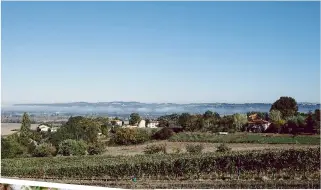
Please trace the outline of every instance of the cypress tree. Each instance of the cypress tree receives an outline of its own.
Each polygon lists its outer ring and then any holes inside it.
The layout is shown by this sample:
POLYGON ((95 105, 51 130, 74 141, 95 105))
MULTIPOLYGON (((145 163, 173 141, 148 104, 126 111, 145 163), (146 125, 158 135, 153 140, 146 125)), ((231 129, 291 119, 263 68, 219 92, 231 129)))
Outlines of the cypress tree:
POLYGON ((30 136, 31 122, 29 118, 29 116, 26 112, 23 114, 22 121, 20 131, 20 137, 24 137, 28 138, 30 136))

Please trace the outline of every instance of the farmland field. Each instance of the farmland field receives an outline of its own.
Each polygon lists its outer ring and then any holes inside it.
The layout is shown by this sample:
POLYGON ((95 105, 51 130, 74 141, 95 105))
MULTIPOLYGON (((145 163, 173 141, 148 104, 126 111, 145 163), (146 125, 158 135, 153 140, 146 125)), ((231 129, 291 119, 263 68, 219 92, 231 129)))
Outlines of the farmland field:
POLYGON ((286 134, 282 135, 283 134, 276 134, 254 133, 237 133, 225 135, 219 135, 211 133, 178 133, 170 138, 170 141, 177 142, 198 142, 221 143, 247 143, 270 144, 307 144, 320 145, 320 135, 299 135, 294 137, 290 135, 286 134))
POLYGON ((168 154, 148 155, 126 156, 94 156, 72 157, 37 158, 3 159, 1 163, 2 172, 2 176, 9 177, 15 177, 42 180, 50 180, 53 182, 58 182, 123 187, 129 187, 131 185, 141 188, 155 188, 166 187, 163 185, 168 184, 167 188, 209 188, 218 187, 235 188, 237 184, 243 184, 244 188, 251 188, 260 187, 275 188, 277 183, 281 187, 319 188, 320 168, 320 147, 309 149, 272 150, 256 151, 233 152, 224 154, 213 153, 195 154, 168 154), (129 182, 132 176, 137 177, 137 183, 129 182), (197 181, 199 185, 193 185, 192 181, 197 181))
MULTIPOLYGON (((193 144, 202 144, 204 148, 203 152, 214 152, 218 149, 216 147, 221 144, 220 143, 192 142, 172 142, 165 140, 161 141, 155 141, 144 144, 137 145, 121 146, 113 146, 107 147, 105 152, 104 155, 110 155, 108 156, 119 155, 131 155, 144 154, 144 150, 146 146, 151 145, 166 145, 167 152, 170 153, 180 148, 181 152, 186 152, 186 145, 193 144)), ((248 143, 230 143, 226 145, 231 148, 232 151, 246 151, 253 150, 276 149, 290 149, 294 147, 303 149, 317 147, 320 145, 298 144, 270 144, 248 143)))
MULTIPOLYGON (((21 123, 1 123, 1 136, 5 136, 18 132, 16 131, 11 131, 14 130, 19 130, 21 126, 21 123)), ((35 130, 37 128, 38 124, 31 124, 31 129, 35 130)))

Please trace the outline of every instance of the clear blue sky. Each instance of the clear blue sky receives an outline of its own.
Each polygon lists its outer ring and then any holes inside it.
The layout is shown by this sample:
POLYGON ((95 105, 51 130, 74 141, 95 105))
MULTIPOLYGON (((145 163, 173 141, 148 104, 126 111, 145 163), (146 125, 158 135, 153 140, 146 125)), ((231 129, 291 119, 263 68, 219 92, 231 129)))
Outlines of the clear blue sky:
POLYGON ((85 101, 91 102, 106 101, 173 102, 179 103, 196 102, 273 102, 281 96, 292 96, 299 102, 320 102, 320 2, 315 2, 2 2, 2 103, 43 103, 85 101))

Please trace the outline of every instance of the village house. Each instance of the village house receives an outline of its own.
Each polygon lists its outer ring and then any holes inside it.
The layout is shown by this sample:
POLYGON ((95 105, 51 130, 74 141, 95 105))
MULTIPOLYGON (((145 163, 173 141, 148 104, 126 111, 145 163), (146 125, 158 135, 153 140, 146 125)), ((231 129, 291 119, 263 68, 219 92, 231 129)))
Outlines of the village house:
POLYGON ((260 118, 259 118, 257 114, 253 114, 249 116, 248 126, 247 131, 252 132, 257 132, 257 133, 266 131, 270 125, 270 122, 267 121, 260 118))
POLYGON ((48 130, 51 129, 49 126, 42 124, 38 126, 37 129, 39 131, 46 132, 50 131, 48 130))
POLYGON ((53 132, 57 132, 58 127, 51 127, 45 124, 42 124, 38 126, 37 129, 38 131, 45 132, 50 132, 48 131, 53 132))
POLYGON ((115 120, 115 124, 118 126, 122 126, 123 125, 123 121, 119 120, 115 120))
POLYGON ((138 125, 138 128, 145 128, 146 126, 146 121, 145 120, 141 120, 138 125))

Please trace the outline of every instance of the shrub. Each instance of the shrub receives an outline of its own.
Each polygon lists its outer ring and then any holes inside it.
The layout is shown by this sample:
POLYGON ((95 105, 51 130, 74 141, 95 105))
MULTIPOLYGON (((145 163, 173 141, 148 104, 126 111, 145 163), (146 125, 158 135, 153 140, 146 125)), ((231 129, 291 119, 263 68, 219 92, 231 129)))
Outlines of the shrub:
POLYGON ((47 157, 55 155, 56 151, 56 148, 53 146, 49 144, 45 143, 43 143, 36 147, 32 154, 35 157, 47 157))
POLYGON ((216 151, 219 152, 227 152, 231 151, 231 148, 229 147, 224 143, 223 143, 218 146, 216 151))
POLYGON ((103 153, 105 148, 105 144, 102 142, 96 142, 98 143, 90 144, 88 146, 88 150, 87 150, 89 155, 96 155, 101 154, 103 153))
POLYGON ((163 153, 165 154, 167 153, 166 149, 166 145, 164 144, 162 145, 150 145, 145 147, 144 153, 147 154, 163 153))
POLYGON ((172 136, 173 136, 174 133, 172 129, 164 128, 162 128, 162 129, 156 132, 152 137, 152 139, 160 140, 164 140, 168 139, 172 136))
POLYGON ((27 151, 27 147, 26 147, 19 143, 19 137, 15 134, 6 138, 1 138, 1 157, 2 159, 7 158, 12 158, 23 157, 24 153, 25 155, 27 151))
POLYGON ((81 140, 82 141, 71 140, 73 139, 68 139, 60 143, 59 148, 59 149, 58 153, 64 156, 77 155, 84 155, 86 154, 87 146, 85 142, 81 140))
POLYGON ((101 133, 106 136, 108 136, 109 127, 108 126, 104 124, 104 125, 101 126, 101 133))
POLYGON ((138 144, 144 143, 150 139, 148 134, 146 130, 142 129, 141 129, 122 128, 121 128, 117 130, 115 134, 112 138, 111 141, 119 145, 123 145, 138 144))
POLYGON ((150 136, 152 136, 156 134, 159 130, 156 128, 152 128, 150 131, 150 136))
POLYGON ((189 153, 196 153, 194 154, 201 153, 203 151, 204 147, 202 144, 192 145, 194 144, 190 144, 186 145, 186 151, 189 153))

